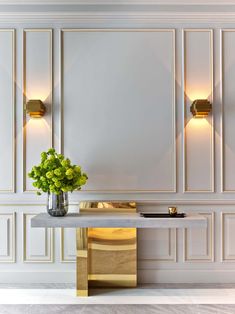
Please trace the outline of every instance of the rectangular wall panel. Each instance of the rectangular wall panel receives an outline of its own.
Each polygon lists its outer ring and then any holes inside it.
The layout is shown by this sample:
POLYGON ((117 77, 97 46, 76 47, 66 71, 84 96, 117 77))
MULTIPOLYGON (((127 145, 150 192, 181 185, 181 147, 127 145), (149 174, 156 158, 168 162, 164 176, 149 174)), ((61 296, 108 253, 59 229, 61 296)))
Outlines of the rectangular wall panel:
POLYGON ((24 191, 32 191, 32 181, 27 177, 27 173, 31 170, 32 166, 36 164, 40 161, 40 153, 45 150, 51 147, 53 143, 52 139, 53 135, 52 124, 52 29, 24 29, 23 46, 23 81, 24 105, 31 99, 40 99, 46 105, 46 113, 43 118, 33 119, 28 116, 24 110, 24 126, 23 169, 23 187, 24 191))
POLYGON ((222 239, 221 243, 222 247, 221 246, 222 252, 222 261, 226 261, 235 262, 235 248, 234 244, 235 230, 235 213, 221 213, 221 231, 222 239))
POLYGON ((76 260, 76 229, 74 228, 61 228, 61 244, 60 242, 61 250, 61 262, 75 262, 76 260))
POLYGON ((176 229, 138 229, 138 260, 145 261, 176 261, 176 229))
POLYGON ((235 136, 234 138, 235 130, 235 126, 234 122, 235 118, 235 105, 234 101, 235 97, 235 89, 233 83, 235 79, 235 70, 234 66, 235 62, 235 30, 223 30, 221 33, 221 37, 222 41, 221 46, 221 64, 222 86, 222 153, 222 190, 226 192, 235 192, 235 136))
POLYGON ((184 124, 184 192, 214 192, 214 150, 213 113, 206 118, 193 118, 190 108, 192 102, 196 99, 209 99, 212 103, 213 95, 213 35, 212 30, 204 29, 189 29, 184 31, 184 44, 183 48, 184 58, 184 116, 185 119, 184 124))
POLYGON ((34 262, 38 263, 47 262, 53 262, 53 229, 49 228, 31 228, 31 220, 36 214, 24 213, 23 216, 23 262, 34 262))
POLYGON ((0 213, 0 263, 15 262, 15 213, 10 214, 6 213, 0 213))
POLYGON ((61 70, 63 115, 62 120, 62 145, 65 154, 72 158, 73 162, 80 163, 89 176, 88 184, 83 190, 122 192, 131 191, 164 192, 175 192, 175 42, 174 30, 155 29, 151 30, 90 30, 68 29, 62 31, 62 51, 61 70))
POLYGON ((184 261, 189 262, 207 261, 214 262, 214 213, 204 213, 197 213, 207 218, 207 228, 203 228, 187 229, 184 230, 184 261))
POLYGON ((11 29, 0 29, 0 100, 0 145, 1 149, 0 158, 0 193, 14 192, 15 188, 15 116, 15 53, 15 32, 11 29))

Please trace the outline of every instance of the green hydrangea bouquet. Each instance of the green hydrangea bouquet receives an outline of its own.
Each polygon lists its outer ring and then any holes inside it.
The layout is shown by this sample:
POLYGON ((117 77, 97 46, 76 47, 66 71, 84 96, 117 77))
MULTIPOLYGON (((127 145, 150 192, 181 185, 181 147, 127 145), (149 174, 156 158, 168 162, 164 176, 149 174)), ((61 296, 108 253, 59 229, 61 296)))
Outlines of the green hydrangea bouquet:
POLYGON ((72 165, 70 160, 62 155, 57 153, 54 148, 50 148, 47 152, 41 152, 41 161, 39 165, 32 167, 32 170, 27 175, 34 180, 33 186, 38 189, 37 194, 41 195, 40 190, 44 192, 51 193, 58 195, 62 192, 72 192, 81 189, 81 186, 86 184, 88 178, 86 174, 81 172, 81 167, 76 165, 72 165))

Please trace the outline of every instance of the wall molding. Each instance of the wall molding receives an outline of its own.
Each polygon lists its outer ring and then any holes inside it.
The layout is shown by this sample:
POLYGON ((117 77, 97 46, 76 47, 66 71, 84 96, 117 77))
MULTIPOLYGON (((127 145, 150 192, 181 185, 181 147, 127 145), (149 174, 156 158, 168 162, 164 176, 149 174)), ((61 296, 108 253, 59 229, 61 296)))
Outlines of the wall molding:
POLYGON ((27 216, 32 216, 31 218, 37 214, 38 213, 24 213, 23 211, 22 215, 23 241, 22 240, 23 245, 22 246, 23 250, 22 254, 24 263, 39 263, 37 264, 44 263, 53 263, 54 259, 54 229, 52 228, 39 228, 45 230, 45 251, 46 253, 44 257, 38 258, 38 256, 34 256, 28 257, 27 250, 27 220, 26 222, 27 216))
POLYGON ((27 82, 26 73, 26 58, 27 60, 26 51, 26 34, 30 32, 36 32, 34 33, 43 32, 48 32, 50 36, 50 41, 48 49, 49 49, 50 61, 50 87, 51 91, 49 103, 50 103, 50 122, 51 126, 50 133, 50 146, 53 147, 53 129, 54 131, 53 124, 53 87, 54 89, 53 82, 53 29, 49 28, 28 28, 23 30, 23 51, 22 55, 23 61, 22 85, 23 101, 22 107, 23 107, 23 142, 22 146, 23 148, 22 165, 23 177, 23 192, 30 193, 35 192, 35 189, 29 190, 27 188, 27 181, 26 166, 27 162, 26 157, 26 151, 27 129, 27 116, 25 108, 26 101, 27 97, 26 92, 26 80, 27 82))
MULTIPOLYGON (((231 206, 235 206, 235 200, 233 199, 206 199, 196 199, 198 200, 182 199, 140 199, 128 198, 129 201, 133 201, 137 203, 137 205, 173 205, 171 204, 178 205, 196 205, 200 206, 207 205, 217 206, 218 205, 231 206)), ((6 200, 0 201, 0 207, 5 207, 18 206, 27 207, 38 206, 42 207, 46 210, 46 199, 43 203, 40 201, 33 200, 27 201, 18 199, 14 201, 13 200, 7 201, 6 200)), ((118 201, 118 202, 122 201, 124 202, 128 199, 120 198, 109 198, 105 197, 99 198, 95 197, 85 198, 74 200, 68 201, 71 206, 73 205, 78 206, 80 201, 108 201, 113 202, 118 201)))
POLYGON ((188 229, 184 229, 183 232, 184 234, 183 239, 184 237, 183 244, 183 261, 188 263, 209 262, 214 262, 214 215, 215 217, 214 212, 198 212, 199 215, 207 215, 207 220, 209 220, 209 216, 211 216, 211 231, 208 226, 207 224, 207 234, 206 238, 207 244, 206 243, 207 249, 207 255, 204 256, 206 257, 196 256, 192 257, 194 256, 189 257, 188 248, 187 250, 188 233, 188 229))
POLYGON ((153 26, 154 23, 158 24, 160 23, 164 25, 169 24, 178 24, 191 23, 189 24, 196 23, 206 24, 210 23, 221 24, 221 23, 226 24, 235 23, 235 12, 232 11, 228 12, 193 12, 189 11, 183 12, 165 12, 167 11, 159 12, 119 12, 83 12, 81 11, 63 12, 11 12, 0 12, 0 24, 10 24, 16 25, 19 23, 37 23, 37 25, 43 23, 58 23, 59 25, 64 24, 82 23, 82 25, 92 25, 96 24, 103 27, 105 23, 109 27, 119 27, 124 24, 133 27, 133 24, 149 25, 153 26))
MULTIPOLYGON (((63 263, 75 263, 76 261, 76 254, 73 255, 75 256, 70 257, 66 257, 65 254, 65 244, 64 240, 65 236, 65 232, 64 228, 60 228, 60 262, 63 263)), ((75 242, 75 237, 74 240, 75 242)))
MULTIPOLYGON (((69 1, 63 0, 24 0, 24 3, 20 0, 0 0, 0 5, 17 5, 21 7, 24 7, 28 5, 46 6, 50 5, 54 5, 57 7, 63 5, 78 5, 76 6, 87 5, 91 6, 94 5, 102 6, 104 5, 117 6, 117 1, 115 0, 67 0, 69 1)), ((209 0, 205 1, 201 0, 196 1, 194 0, 186 1, 188 0, 179 0, 175 1, 169 0, 162 1, 164 0, 119 0, 118 5, 131 5, 132 7, 138 5, 155 5, 159 6, 163 5, 180 7, 183 6, 188 6, 186 7, 202 5, 206 6, 235 5, 235 0, 227 0, 223 2, 223 0, 218 1, 214 0, 209 0)))
MULTIPOLYGON (((64 86, 63 82, 64 76, 64 67, 63 63, 64 53, 64 42, 63 38, 65 32, 167 32, 172 33, 172 68, 173 66, 172 72, 173 76, 172 81, 172 101, 171 105, 172 111, 172 132, 173 159, 173 175, 172 189, 168 190, 129 190, 107 190, 109 189, 101 190, 83 190, 83 193, 113 193, 115 194, 120 193, 124 194, 129 193, 176 193, 177 189, 177 172, 176 157, 177 153, 176 142, 176 90, 176 53, 175 30, 174 28, 152 28, 148 29, 142 28, 129 28, 131 29, 121 28, 114 29, 106 28, 93 28, 89 29, 69 28, 64 28, 60 30, 60 89, 61 116, 60 123, 60 149, 61 153, 64 153, 64 113, 65 109, 64 100, 64 86)), ((80 192, 75 191, 76 194, 80 192)))
POLYGON ((214 148, 214 117, 212 111, 211 122, 211 152, 210 159, 211 169, 210 188, 206 190, 195 190, 197 189, 192 190, 187 188, 187 152, 186 148, 187 142, 186 138, 187 138, 186 126, 187 122, 187 110, 186 106, 187 104, 185 95, 186 87, 185 73, 186 63, 185 53, 186 49, 185 44, 185 36, 186 32, 201 32, 203 33, 208 32, 210 35, 210 67, 211 87, 211 91, 210 100, 213 104, 214 84, 214 74, 213 55, 214 51, 213 36, 213 29, 198 28, 186 28, 182 30, 182 82, 183 90, 182 88, 183 110, 183 193, 214 193, 215 184, 214 180, 215 176, 215 164, 214 157, 215 153, 214 148))
POLYGON ((225 155, 224 130, 224 80, 224 73, 223 54, 223 50, 224 52, 223 45, 224 40, 222 35, 226 32, 231 32, 235 33, 235 28, 233 29, 227 28, 223 28, 221 29, 220 30, 220 98, 221 118, 221 138, 220 142, 221 146, 221 192, 224 193, 234 193, 235 189, 230 189, 232 190, 225 189, 225 173, 224 168, 225 170, 225 165, 224 161, 225 159, 225 155))
POLYGON ((221 212, 221 217, 220 221, 221 227, 221 262, 235 262, 235 255, 229 255, 229 253, 226 257, 226 253, 225 236, 225 230, 226 232, 225 225, 225 216, 228 215, 233 216, 235 219, 235 213, 233 212, 221 212))
POLYGON ((15 193, 16 177, 16 140, 15 142, 16 134, 16 119, 15 115, 16 103, 16 63, 16 52, 15 33, 15 29, 0 29, 0 32, 10 32, 12 35, 12 105, 11 103, 12 109, 12 137, 13 135, 12 142, 12 163, 11 167, 12 175, 12 186, 10 190, 6 189, 7 190, 0 190, 0 194, 13 193, 15 193))
POLYGON ((178 246, 177 239, 177 229, 175 228, 169 228, 167 229, 168 233, 168 252, 169 252, 168 256, 161 257, 155 258, 138 258, 138 260, 137 261, 142 263, 145 262, 177 262, 177 244, 178 246))
POLYGON ((7 240, 6 238, 8 250, 8 258, 1 258, 0 256, 0 263, 15 263, 16 261, 16 214, 15 212, 11 213, 4 213, 0 212, 0 219, 2 215, 4 217, 9 217, 5 219, 8 219, 7 236, 7 240))

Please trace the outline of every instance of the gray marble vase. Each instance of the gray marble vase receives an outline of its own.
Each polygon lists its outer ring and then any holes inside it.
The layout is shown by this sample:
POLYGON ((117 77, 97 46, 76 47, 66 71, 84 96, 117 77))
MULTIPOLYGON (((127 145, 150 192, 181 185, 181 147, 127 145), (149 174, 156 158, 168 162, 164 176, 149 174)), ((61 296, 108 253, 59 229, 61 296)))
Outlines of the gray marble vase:
POLYGON ((56 217, 61 217, 66 215, 68 211, 68 193, 66 192, 61 192, 59 195, 52 193, 49 192, 47 198, 47 211, 49 215, 56 217))

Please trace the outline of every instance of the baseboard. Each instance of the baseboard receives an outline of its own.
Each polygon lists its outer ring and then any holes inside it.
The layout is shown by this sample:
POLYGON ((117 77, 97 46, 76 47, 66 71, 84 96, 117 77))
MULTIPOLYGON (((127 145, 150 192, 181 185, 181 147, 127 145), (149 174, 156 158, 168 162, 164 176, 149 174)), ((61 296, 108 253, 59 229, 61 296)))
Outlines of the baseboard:
POLYGON ((138 282, 141 283, 235 283, 235 270, 227 270, 229 271, 223 270, 138 270, 138 282))
POLYGON ((1 270, 0 275, 0 283, 75 283, 76 277, 76 275, 74 271, 69 271, 67 272, 63 271, 59 272, 59 271, 54 272, 48 271, 49 272, 44 271, 26 272, 20 271, 22 272, 13 272, 15 271, 8 272, 4 271, 3 273, 1 270))
MULTIPOLYGON (((235 283, 235 270, 192 270, 138 270, 138 282, 141 283, 235 283)), ((76 279, 76 275, 74 271, 50 272, 43 271, 27 272, 8 272, 2 271, 0 274, 0 283, 75 283, 76 279)))

